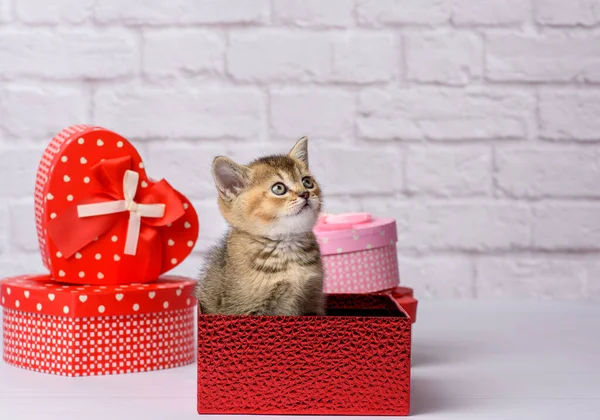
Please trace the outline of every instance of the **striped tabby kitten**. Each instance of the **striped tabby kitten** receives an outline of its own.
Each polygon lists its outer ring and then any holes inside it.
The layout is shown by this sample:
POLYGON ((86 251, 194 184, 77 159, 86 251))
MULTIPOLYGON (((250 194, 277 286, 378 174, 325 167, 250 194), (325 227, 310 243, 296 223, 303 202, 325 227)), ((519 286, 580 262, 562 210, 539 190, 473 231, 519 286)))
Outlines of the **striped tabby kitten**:
POLYGON ((247 165, 240 165, 225 157, 218 157, 214 160, 212 172, 219 195, 218 202, 221 213, 231 228, 220 245, 213 249, 204 268, 196 293, 203 313, 211 314, 264 315, 324 315, 323 271, 319 247, 312 231, 322 205, 320 188, 308 169, 308 141, 305 137, 299 140, 288 155, 269 156, 258 159, 247 165))

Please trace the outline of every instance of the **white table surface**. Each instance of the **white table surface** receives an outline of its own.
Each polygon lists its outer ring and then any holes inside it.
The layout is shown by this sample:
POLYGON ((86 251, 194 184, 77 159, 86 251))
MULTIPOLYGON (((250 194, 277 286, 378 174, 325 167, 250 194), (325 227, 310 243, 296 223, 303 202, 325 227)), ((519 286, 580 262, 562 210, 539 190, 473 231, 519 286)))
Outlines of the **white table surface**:
MULTIPOLYGON (((517 304, 482 302, 421 302, 414 331, 412 387, 412 415, 424 419, 491 419, 600 420, 600 306, 569 303, 527 303, 517 304)), ((145 419, 196 419, 196 375, 194 366, 156 372, 88 378, 66 378, 26 371, 0 363, 0 420, 36 419, 83 419, 90 420, 145 419)))

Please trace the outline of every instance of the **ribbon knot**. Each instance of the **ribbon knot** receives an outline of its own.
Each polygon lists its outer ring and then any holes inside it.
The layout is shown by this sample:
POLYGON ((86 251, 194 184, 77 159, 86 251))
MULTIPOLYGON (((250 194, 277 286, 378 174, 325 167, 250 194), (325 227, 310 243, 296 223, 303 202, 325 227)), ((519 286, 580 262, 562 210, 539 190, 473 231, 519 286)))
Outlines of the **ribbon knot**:
POLYGON ((121 259, 114 277, 103 282, 123 283, 142 282, 154 280, 173 265, 165 266, 167 241, 164 233, 166 228, 185 216, 184 197, 174 189, 165 180, 150 181, 142 170, 137 169, 140 165, 129 156, 107 159, 103 159, 90 168, 90 180, 79 194, 81 198, 74 203, 66 206, 47 223, 47 235, 61 255, 66 261, 96 240, 102 239, 105 243, 118 238, 125 237, 124 253, 128 258, 121 259))
POLYGON ((128 211, 129 217, 124 252, 125 255, 135 255, 137 250, 141 226, 141 217, 158 218, 162 218, 165 213, 165 204, 160 203, 154 204, 139 204, 134 201, 138 186, 139 176, 137 172, 130 170, 126 170, 123 177, 123 200, 118 200, 89 204, 78 205, 77 208, 78 217, 82 218, 106 215, 128 211))

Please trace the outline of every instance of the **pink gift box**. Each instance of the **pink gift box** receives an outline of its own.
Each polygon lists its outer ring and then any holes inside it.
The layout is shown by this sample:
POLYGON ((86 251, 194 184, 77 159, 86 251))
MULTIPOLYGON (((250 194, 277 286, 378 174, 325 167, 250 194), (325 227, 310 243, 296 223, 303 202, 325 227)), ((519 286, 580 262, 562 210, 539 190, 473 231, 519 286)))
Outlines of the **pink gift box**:
POLYGON ((399 285, 398 259, 396 249, 397 235, 395 219, 389 218, 377 218, 368 213, 354 213, 352 214, 328 215, 321 216, 314 230, 321 249, 325 273, 324 291, 329 294, 342 293, 369 293, 392 289, 399 285))

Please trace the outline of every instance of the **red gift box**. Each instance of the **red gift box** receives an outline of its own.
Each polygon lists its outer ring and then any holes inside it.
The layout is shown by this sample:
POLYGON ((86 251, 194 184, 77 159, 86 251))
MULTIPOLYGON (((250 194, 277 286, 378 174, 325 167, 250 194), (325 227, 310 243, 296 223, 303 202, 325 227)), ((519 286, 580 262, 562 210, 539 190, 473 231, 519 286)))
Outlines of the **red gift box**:
POLYGON ((130 373, 170 368, 194 363, 194 313, 196 302, 193 296, 194 280, 181 277, 166 276, 151 284, 109 285, 66 285, 53 282, 51 277, 47 275, 14 277, 0 281, 0 297, 3 308, 3 357, 6 363, 29 370, 66 376, 83 376, 130 373))
POLYGON ((179 264, 189 255, 197 239, 199 227, 197 215, 191 203, 164 180, 155 181, 147 177, 145 167, 137 151, 126 139, 115 133, 100 127, 80 125, 66 128, 53 138, 44 153, 38 169, 35 192, 35 207, 38 238, 43 262, 57 281, 76 284, 121 284, 152 281, 179 264))
POLYGON ((294 317, 198 315, 198 413, 203 414, 280 414, 341 415, 405 415, 409 413, 410 389, 411 320, 391 293, 376 294, 328 295, 327 316, 308 316, 294 317))

